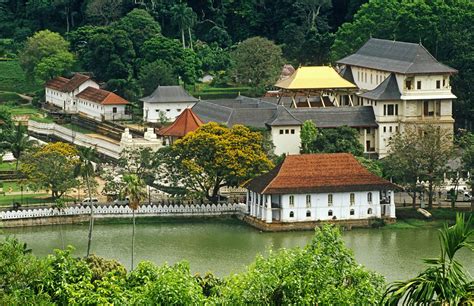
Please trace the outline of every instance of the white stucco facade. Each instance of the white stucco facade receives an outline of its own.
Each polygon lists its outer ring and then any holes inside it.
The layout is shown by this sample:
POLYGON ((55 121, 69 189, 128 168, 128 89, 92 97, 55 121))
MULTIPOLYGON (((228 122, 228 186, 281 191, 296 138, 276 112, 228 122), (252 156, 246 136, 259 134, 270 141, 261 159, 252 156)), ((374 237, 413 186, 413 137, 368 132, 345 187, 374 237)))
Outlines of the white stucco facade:
POLYGON ((155 123, 160 121, 160 110, 165 115, 168 121, 173 121, 180 115, 183 110, 187 108, 192 108, 196 102, 185 102, 161 103, 153 102, 151 103, 147 102, 143 102, 143 111, 144 121, 151 122, 155 123))
POLYGON ((393 191, 381 191, 377 190, 348 192, 320 193, 296 194, 283 194, 279 195, 259 194, 249 190, 247 193, 247 199, 248 211, 250 215, 267 223, 278 222, 290 223, 295 222, 315 221, 365 219, 376 218, 395 218, 395 208, 393 191))
POLYGON ((75 98, 75 102, 77 106, 77 111, 78 113, 99 121, 106 120, 116 120, 129 119, 130 115, 126 114, 126 105, 104 105, 83 99, 79 98, 75 98))
POLYGON ((78 94, 88 87, 99 88, 99 85, 92 79, 87 80, 76 88, 69 92, 64 92, 50 88, 46 87, 45 90, 45 99, 47 103, 50 103, 62 109, 67 112, 74 113, 78 112, 78 107, 77 107, 75 98, 77 94, 78 94))
POLYGON ((271 126, 271 139, 274 145, 274 152, 276 155, 289 154, 299 154, 301 146, 300 134, 301 130, 301 126, 293 125, 295 126, 271 126))

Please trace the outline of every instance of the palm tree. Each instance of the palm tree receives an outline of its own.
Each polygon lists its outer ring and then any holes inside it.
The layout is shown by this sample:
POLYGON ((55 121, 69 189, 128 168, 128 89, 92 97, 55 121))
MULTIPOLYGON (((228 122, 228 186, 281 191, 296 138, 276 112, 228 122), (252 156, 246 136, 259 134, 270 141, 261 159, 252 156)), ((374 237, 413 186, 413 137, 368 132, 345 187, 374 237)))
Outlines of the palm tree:
POLYGON ((94 209, 92 199, 91 183, 90 180, 94 173, 94 168, 93 164, 98 162, 96 155, 96 149, 89 147, 78 147, 79 162, 76 167, 75 172, 75 176, 81 176, 86 183, 88 193, 90 212, 89 228, 88 239, 87 252, 86 256, 90 256, 90 251, 92 238, 92 234, 94 221, 94 209))
POLYGON ((10 133, 6 133, 5 140, 1 142, 1 147, 7 151, 11 151, 16 160, 16 170, 18 170, 18 166, 20 157, 21 157, 22 153, 34 146, 38 142, 30 139, 26 132, 26 127, 20 124, 18 124, 10 133))
POLYGON ((470 280, 462 265, 454 258, 458 250, 466 248, 474 251, 474 242, 470 239, 474 236, 473 221, 470 216, 466 220, 463 214, 456 215, 456 224, 450 227, 446 225, 440 231, 439 237, 441 249, 441 253, 439 258, 429 259, 425 259, 424 262, 429 265, 427 269, 414 278, 406 281, 400 281, 392 283, 385 292, 382 300, 383 304, 394 305, 400 304, 409 305, 416 305, 420 304, 425 305, 447 305, 470 304, 474 303, 474 281, 470 280))
POLYGON ((123 193, 129 198, 129 205, 132 210, 133 229, 132 230, 132 244, 131 265, 131 270, 133 270, 134 264, 134 259, 135 237, 135 212, 138 208, 141 200, 146 197, 145 184, 136 174, 128 174, 123 176, 123 180, 125 184, 123 193))
POLYGON ((171 17, 172 23, 180 29, 183 48, 185 48, 185 29, 189 30, 188 31, 191 50, 192 46, 191 27, 195 24, 197 18, 195 13, 192 8, 188 7, 186 3, 180 3, 174 5, 171 9, 172 16, 171 17))

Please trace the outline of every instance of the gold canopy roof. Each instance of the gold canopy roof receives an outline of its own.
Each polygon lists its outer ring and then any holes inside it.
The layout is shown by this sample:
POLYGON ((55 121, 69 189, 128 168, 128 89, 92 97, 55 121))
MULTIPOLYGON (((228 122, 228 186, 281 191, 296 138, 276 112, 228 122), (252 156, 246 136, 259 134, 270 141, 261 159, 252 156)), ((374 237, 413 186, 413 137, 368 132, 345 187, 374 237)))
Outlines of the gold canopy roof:
POLYGON ((274 86, 288 90, 313 90, 336 89, 356 89, 357 86, 348 81, 338 74, 334 68, 327 66, 309 66, 298 68, 290 77, 284 80, 277 82, 274 86))

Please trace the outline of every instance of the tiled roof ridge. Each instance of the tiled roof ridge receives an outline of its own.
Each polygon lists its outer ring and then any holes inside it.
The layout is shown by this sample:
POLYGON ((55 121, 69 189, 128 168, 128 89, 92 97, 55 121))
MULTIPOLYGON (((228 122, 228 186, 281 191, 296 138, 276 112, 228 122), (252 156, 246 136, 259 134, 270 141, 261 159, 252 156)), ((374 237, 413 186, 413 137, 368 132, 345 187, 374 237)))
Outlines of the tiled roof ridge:
POLYGON ((270 181, 262 191, 261 194, 264 194, 265 192, 276 178, 279 176, 280 172, 284 165, 284 163, 287 157, 287 155, 285 155, 284 159, 281 161, 279 165, 277 165, 278 169, 278 170, 270 181))

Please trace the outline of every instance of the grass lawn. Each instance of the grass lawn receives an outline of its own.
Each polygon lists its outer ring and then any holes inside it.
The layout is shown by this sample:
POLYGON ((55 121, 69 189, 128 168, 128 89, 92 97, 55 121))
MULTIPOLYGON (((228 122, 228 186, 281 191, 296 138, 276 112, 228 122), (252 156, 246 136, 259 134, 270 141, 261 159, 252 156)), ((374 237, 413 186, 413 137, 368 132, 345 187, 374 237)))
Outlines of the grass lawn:
POLYGON ((71 123, 61 125, 76 132, 86 134, 90 134, 97 133, 93 131, 82 127, 71 123))
POLYGON ((8 92, 0 91, 0 103, 6 103, 8 102, 17 104, 26 102, 25 101, 23 98, 22 98, 16 93, 12 92, 8 92))
POLYGON ((13 170, 15 170, 16 164, 15 162, 1 162, 0 165, 0 171, 13 170))
MULTIPOLYGON (((48 201, 50 194, 40 193, 36 194, 24 194, 23 197, 23 203, 24 205, 31 204, 43 204, 51 201, 48 201)), ((0 195, 0 206, 11 206, 14 202, 18 202, 21 203, 21 195, 0 195)))
POLYGON ((382 228, 393 229, 407 229, 427 227, 441 227, 444 223, 453 224, 455 223, 456 215, 457 213, 461 212, 468 216, 473 214, 472 212, 460 210, 453 210, 449 208, 436 208, 428 211, 432 214, 432 219, 427 219, 415 210, 411 208, 397 208, 396 212, 397 218, 397 223, 387 225, 382 228))
POLYGON ((25 74, 21 68, 17 60, 0 60, 0 91, 12 92, 25 93, 30 93, 40 89, 43 87, 41 82, 31 83, 26 81, 25 74))
POLYGON ((41 110, 33 106, 29 105, 27 105, 23 106, 9 107, 12 115, 36 115, 42 113, 41 110))
POLYGON ((191 94, 196 97, 201 97, 201 99, 214 99, 231 98, 236 98, 239 94, 244 95, 248 95, 250 88, 248 87, 214 87, 208 84, 196 84, 195 88, 193 87, 188 89, 191 94))

